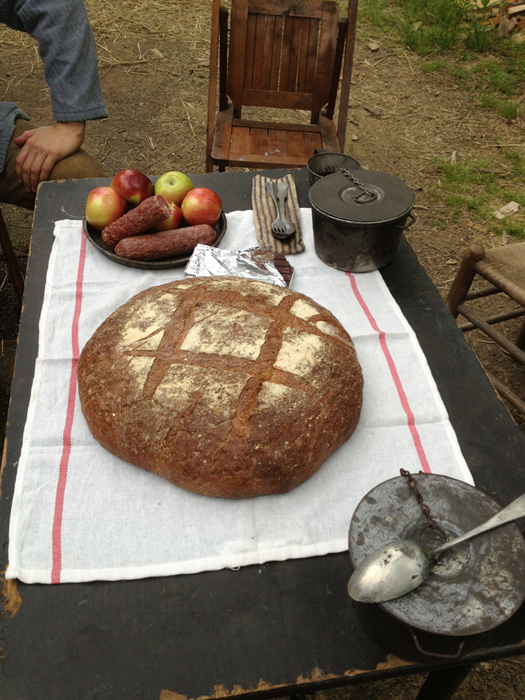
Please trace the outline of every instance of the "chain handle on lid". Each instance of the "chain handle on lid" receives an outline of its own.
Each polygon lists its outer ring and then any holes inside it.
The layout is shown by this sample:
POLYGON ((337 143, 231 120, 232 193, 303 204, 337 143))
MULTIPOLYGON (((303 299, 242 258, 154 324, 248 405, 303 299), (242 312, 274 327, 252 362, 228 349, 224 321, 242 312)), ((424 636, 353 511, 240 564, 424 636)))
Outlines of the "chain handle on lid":
POLYGON ((370 189, 364 184, 347 169, 343 167, 339 169, 352 183, 356 185, 363 190, 363 193, 353 198, 355 202, 361 204, 368 203, 374 201, 378 198, 378 194, 374 191, 370 189))
POLYGON ((410 472, 402 468, 400 470, 401 476, 405 477, 409 486, 414 492, 423 514, 427 519, 427 523, 418 534, 418 541, 419 541, 424 530, 428 528, 435 530, 440 538, 445 542, 448 540, 448 535, 438 524, 433 518, 430 512, 430 509, 428 505, 424 503, 423 498, 417 487, 416 481, 410 472))

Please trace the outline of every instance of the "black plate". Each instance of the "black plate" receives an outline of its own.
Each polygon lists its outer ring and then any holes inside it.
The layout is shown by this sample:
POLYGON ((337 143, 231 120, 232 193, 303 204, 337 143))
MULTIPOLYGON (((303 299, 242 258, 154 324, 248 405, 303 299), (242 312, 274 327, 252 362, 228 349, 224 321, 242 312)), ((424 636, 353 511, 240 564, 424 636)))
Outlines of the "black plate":
MULTIPOLYGON (((94 247, 107 257, 120 264, 131 267, 143 269, 168 269, 183 266, 189 261, 191 255, 186 254, 162 259, 155 261, 144 261, 128 259, 117 255, 114 250, 105 245, 101 238, 101 233, 88 224, 84 218, 83 223, 83 229, 86 237, 94 247)), ((218 247, 226 232, 227 224, 225 214, 221 211, 220 219, 214 228, 217 233, 217 238, 212 247, 218 247)))

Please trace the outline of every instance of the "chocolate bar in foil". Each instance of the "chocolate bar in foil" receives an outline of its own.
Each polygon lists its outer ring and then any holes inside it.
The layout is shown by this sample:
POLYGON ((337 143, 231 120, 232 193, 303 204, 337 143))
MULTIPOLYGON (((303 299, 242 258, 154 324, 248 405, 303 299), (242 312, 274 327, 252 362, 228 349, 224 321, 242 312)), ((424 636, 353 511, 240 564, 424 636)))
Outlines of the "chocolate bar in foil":
POLYGON ((272 283, 282 287, 291 287, 294 269, 289 263, 284 255, 280 253, 275 254, 263 248, 257 247, 239 251, 226 250, 198 243, 185 269, 185 277, 204 277, 222 275, 229 275, 272 283))

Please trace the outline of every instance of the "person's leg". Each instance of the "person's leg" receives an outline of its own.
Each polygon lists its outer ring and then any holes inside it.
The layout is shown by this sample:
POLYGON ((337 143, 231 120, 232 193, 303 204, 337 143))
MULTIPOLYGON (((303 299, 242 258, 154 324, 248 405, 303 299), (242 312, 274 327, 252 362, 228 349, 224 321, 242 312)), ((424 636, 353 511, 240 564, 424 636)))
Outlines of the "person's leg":
MULTIPOLYGON (((30 121, 20 119, 15 122, 15 130, 8 149, 4 170, 0 175, 0 202, 12 204, 29 209, 34 209, 36 193, 28 193, 25 188, 18 180, 16 172, 16 158, 21 148, 14 143, 15 138, 25 131, 34 128, 35 124, 30 121)), ((102 177, 107 175, 99 162, 81 148, 77 152, 56 163, 49 176, 49 180, 102 177)))

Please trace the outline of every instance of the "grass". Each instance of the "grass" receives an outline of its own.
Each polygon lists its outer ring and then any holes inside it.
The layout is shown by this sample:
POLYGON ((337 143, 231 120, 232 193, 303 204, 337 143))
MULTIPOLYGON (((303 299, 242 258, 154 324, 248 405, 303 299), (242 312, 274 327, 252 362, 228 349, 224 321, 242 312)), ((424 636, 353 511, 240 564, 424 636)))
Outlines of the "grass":
MULTIPOLYGON (((482 0, 483 7, 477 10, 472 5, 471 0, 360 0, 359 17, 381 30, 390 41, 401 45, 426 59, 419 64, 422 71, 440 74, 461 84, 461 89, 471 95, 473 109, 492 110, 508 122, 519 119, 523 111, 525 87, 525 43, 518 43, 509 38, 501 38, 489 22, 490 12, 487 0, 482 0)), ((436 184, 432 197, 447 203, 453 218, 458 218, 461 212, 466 212, 494 234, 504 233, 525 240, 525 158, 519 152, 503 152, 503 166, 494 166, 490 161, 478 159, 470 163, 460 159, 454 163, 435 161, 436 184), (511 201, 519 202, 521 208, 518 213, 504 220, 494 218, 494 212, 511 201)))
POLYGON ((436 173, 439 177, 438 186, 432 190, 432 199, 444 201, 450 208, 453 222, 463 210, 473 214, 482 220, 489 231, 496 235, 507 234, 519 239, 525 239, 525 189, 522 184, 525 173, 525 158, 515 151, 503 151, 503 172, 495 168, 491 159, 483 158, 461 163, 452 163, 437 159, 435 161, 436 173), (520 206, 520 211, 511 217, 501 220, 494 217, 494 212, 511 201, 517 202, 520 206))
POLYGON ((421 69, 428 72, 435 72, 443 70, 446 66, 446 62, 442 59, 437 59, 432 61, 428 61, 422 64, 421 65, 421 69))
POLYGON ((512 120, 517 118, 520 112, 519 98, 525 87, 525 43, 518 44, 509 39, 501 39, 491 25, 487 24, 490 10, 486 7, 477 11, 472 9, 471 0, 360 0, 359 17, 365 20, 419 55, 429 59, 420 66, 424 71, 441 72, 466 83, 462 87, 476 93, 475 100, 479 106, 497 111, 503 119, 512 120))

